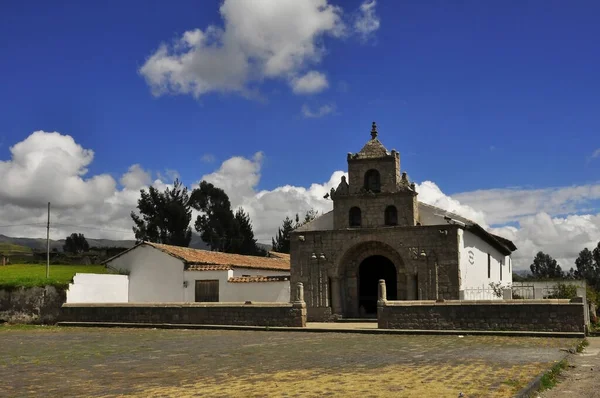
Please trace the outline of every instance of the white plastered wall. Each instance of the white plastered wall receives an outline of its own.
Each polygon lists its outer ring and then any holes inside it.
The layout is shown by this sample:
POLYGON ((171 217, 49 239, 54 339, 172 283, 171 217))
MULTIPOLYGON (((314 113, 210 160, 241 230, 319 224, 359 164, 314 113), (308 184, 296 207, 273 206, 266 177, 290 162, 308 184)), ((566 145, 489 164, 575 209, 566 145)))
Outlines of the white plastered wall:
POLYGON ((127 275, 94 274, 76 273, 66 293, 66 303, 119 303, 128 302, 128 289, 129 283, 127 275))
POLYGON ((460 249, 459 264, 461 279, 460 291, 464 291, 464 299, 500 299, 493 294, 490 283, 499 283, 506 288, 512 284, 512 272, 509 272, 510 265, 510 256, 506 256, 497 249, 476 235, 467 230, 459 229, 460 249), (490 270, 488 278, 488 253, 490 261, 490 270))
POLYGON ((148 245, 141 245, 106 263, 111 269, 129 271, 129 302, 180 302, 185 301, 183 284, 184 276, 184 265, 182 261, 148 245))
POLYGON ((234 268, 233 270, 217 271, 184 271, 184 279, 187 283, 187 288, 185 288, 185 301, 191 302, 195 302, 195 280, 219 280, 219 301, 224 302, 242 302, 246 301, 265 302, 289 302, 290 298, 290 285, 289 281, 272 282, 254 282, 232 283, 228 281, 230 277, 253 276, 288 276, 291 274, 286 271, 280 271, 262 270, 242 268, 234 268))

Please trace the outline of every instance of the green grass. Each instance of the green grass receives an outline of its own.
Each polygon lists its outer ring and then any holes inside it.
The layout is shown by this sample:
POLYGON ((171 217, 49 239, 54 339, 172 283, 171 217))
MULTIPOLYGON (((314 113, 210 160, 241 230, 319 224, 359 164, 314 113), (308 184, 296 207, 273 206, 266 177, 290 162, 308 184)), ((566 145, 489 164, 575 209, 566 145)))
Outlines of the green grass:
POLYGON ((9 243, 0 242, 0 253, 5 254, 30 254, 32 253, 32 249, 28 247, 9 243))
POLYGON ((67 287, 76 273, 95 273, 100 274, 111 273, 102 265, 50 265, 50 278, 46 279, 46 266, 35 264, 10 264, 12 265, 0 266, 0 288, 31 287, 38 286, 50 285, 58 287, 67 287))
POLYGON ((584 349, 589 345, 589 341, 588 340, 584 338, 577 346, 576 351, 579 353, 583 352, 584 349))
POLYGON ((560 373, 564 369, 568 366, 568 362, 566 360, 562 360, 554 365, 551 370, 544 374, 541 379, 541 383, 539 391, 542 391, 553 388, 558 382, 557 378, 560 373))

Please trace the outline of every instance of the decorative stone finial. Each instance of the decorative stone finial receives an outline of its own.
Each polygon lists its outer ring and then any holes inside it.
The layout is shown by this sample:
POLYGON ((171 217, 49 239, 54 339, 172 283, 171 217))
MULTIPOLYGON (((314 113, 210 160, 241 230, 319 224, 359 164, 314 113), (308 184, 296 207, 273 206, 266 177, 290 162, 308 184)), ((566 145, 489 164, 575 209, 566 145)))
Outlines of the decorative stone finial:
POLYGON ((372 128, 371 133, 372 139, 374 139, 376 138, 378 134, 376 122, 373 122, 372 124, 372 128))

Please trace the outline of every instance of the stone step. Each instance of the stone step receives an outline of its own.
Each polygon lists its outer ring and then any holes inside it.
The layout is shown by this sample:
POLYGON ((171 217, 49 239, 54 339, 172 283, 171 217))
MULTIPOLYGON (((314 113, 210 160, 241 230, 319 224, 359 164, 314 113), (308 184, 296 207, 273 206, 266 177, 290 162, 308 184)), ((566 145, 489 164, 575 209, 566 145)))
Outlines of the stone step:
POLYGON ((335 322, 344 323, 370 323, 377 322, 377 318, 376 317, 368 318, 365 317, 361 318, 342 318, 335 320, 335 322))

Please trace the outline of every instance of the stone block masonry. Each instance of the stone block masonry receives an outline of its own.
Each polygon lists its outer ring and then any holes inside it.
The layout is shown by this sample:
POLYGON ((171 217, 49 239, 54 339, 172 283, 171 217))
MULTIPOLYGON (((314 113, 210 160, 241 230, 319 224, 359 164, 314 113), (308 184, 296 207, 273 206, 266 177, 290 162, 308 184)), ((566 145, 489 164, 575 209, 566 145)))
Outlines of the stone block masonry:
POLYGON ((290 303, 134 303, 104 303, 100 304, 86 303, 63 304, 62 308, 61 321, 66 322, 130 323, 151 324, 187 324, 210 325, 262 326, 281 327, 305 327, 307 314, 302 283, 297 283, 290 303))
POLYGON ((250 304, 236 303, 136 303, 100 304, 83 304, 64 304, 62 308, 61 321, 74 322, 140 323, 173 324, 235 325, 244 326, 267 326, 306 327, 306 308, 304 303, 256 303, 250 304))
POLYGON ((47 285, 39 287, 28 287, 6 288, 0 289, 0 322, 32 324, 52 324, 56 322, 61 312, 61 306, 66 300, 66 292, 64 288, 47 285))
POLYGON ((378 328, 387 329, 433 330, 479 330, 512 331, 567 332, 585 332, 584 304, 580 297, 570 300, 523 300, 447 301, 443 302, 429 301, 378 301, 378 328))

